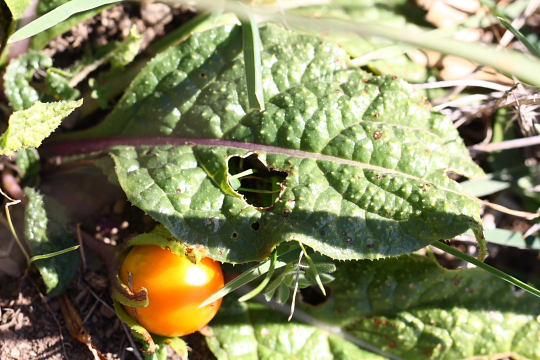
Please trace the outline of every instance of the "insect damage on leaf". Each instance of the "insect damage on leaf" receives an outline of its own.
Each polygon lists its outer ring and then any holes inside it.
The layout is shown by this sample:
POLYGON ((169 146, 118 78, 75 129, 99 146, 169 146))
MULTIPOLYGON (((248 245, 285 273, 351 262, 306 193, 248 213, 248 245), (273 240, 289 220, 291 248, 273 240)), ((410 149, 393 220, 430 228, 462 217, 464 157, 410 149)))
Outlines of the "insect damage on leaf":
POLYGON ((272 170, 260 160, 256 154, 250 154, 248 157, 236 156, 231 157, 228 162, 229 174, 229 184, 237 193, 242 195, 245 201, 252 206, 267 210, 271 207, 284 191, 284 182, 287 175, 287 171, 276 170, 272 170), (231 172, 235 173, 232 176, 231 172))
POLYGON ((239 27, 224 26, 195 34, 181 44, 159 55, 141 72, 103 125, 79 136, 153 136, 151 143, 109 148, 118 180, 130 201, 168 228, 174 236, 184 239, 189 246, 200 244, 208 248, 210 257, 224 262, 241 263, 265 259, 276 246, 285 241, 296 240, 328 256, 338 259, 372 259, 409 253, 442 238, 450 238, 480 224, 479 205, 465 194, 459 185, 445 174, 448 169, 468 177, 482 176, 483 172, 471 159, 451 121, 432 110, 407 82, 391 76, 373 76, 360 69, 346 67, 350 56, 342 49, 318 36, 291 32, 274 25, 261 26, 261 70, 266 102, 264 112, 249 109, 239 27))

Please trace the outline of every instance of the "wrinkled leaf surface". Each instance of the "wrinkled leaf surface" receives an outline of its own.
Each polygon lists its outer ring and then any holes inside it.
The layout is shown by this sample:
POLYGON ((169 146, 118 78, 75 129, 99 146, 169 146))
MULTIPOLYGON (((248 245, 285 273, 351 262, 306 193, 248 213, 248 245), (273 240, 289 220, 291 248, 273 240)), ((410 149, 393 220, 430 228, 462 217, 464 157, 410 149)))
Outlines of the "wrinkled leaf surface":
POLYGON ((269 24, 261 29, 263 85, 266 111, 250 111, 248 102, 239 27, 223 27, 197 34, 178 46, 160 55, 143 70, 105 123, 77 137, 114 136, 146 136, 138 142, 149 146, 120 146, 110 149, 119 181, 130 201, 162 223, 178 238, 188 244, 202 244, 209 248, 211 257, 226 262, 246 262, 266 258, 275 246, 284 241, 297 240, 333 258, 344 259, 376 258, 411 252, 441 238, 449 238, 479 225, 479 205, 463 194, 458 184, 448 178, 445 172, 452 171, 471 177, 482 176, 482 172, 471 160, 451 122, 430 109, 430 105, 405 82, 393 76, 373 77, 363 71, 347 67, 348 56, 342 49, 316 36, 294 33, 269 24), (228 160, 232 157, 246 157, 254 153, 267 167, 288 173, 283 190, 273 207, 262 209, 249 203, 228 185, 228 160))
MULTIPOLYGON (((64 207, 54 199, 48 196, 40 194, 32 188, 25 188, 25 194, 29 200, 25 210, 25 235, 32 256, 48 254, 68 248, 77 244, 74 235, 67 230, 66 224, 68 220, 64 207)), ((37 260, 34 263, 42 276, 47 288, 47 294, 52 297, 62 294, 67 288, 75 276, 80 259, 79 252, 73 251, 45 259, 37 260)))
MULTIPOLYGON (((513 352, 528 359, 540 359, 540 323, 538 316, 540 305, 534 296, 513 291, 512 286, 480 269, 446 270, 424 257, 414 255, 374 261, 356 261, 337 263, 336 280, 326 286, 330 294, 326 302, 316 307, 300 304, 300 310, 312 315, 313 324, 322 324, 322 330, 327 326, 337 326, 357 338, 404 359, 425 359, 452 360, 513 352)), ((353 351, 363 351, 356 345, 340 338, 323 336, 316 326, 286 321, 287 315, 266 308, 259 304, 238 303, 234 297, 224 297, 224 308, 210 324, 216 336, 206 341, 219 359, 272 359, 272 353, 287 359, 292 358, 333 359, 365 359, 367 355, 358 355, 353 351), (348 347, 344 357, 337 349, 348 347)))
POLYGON ((82 100, 77 101, 48 103, 42 103, 38 101, 28 109, 14 112, 10 117, 8 128, 0 138, 0 154, 10 154, 21 149, 25 149, 36 148, 40 146, 42 141, 52 133, 60 124, 62 120, 67 116, 76 108, 82 104, 82 100))

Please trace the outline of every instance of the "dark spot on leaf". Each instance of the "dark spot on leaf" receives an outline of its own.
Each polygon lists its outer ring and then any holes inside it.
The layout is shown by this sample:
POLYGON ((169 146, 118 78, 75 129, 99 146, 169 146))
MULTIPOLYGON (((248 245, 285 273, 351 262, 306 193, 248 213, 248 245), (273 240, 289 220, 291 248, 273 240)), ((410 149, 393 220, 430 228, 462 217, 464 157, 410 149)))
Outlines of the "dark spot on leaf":
POLYGON ((347 236, 347 232, 343 231, 342 234, 343 236, 347 236))
POLYGON ((424 187, 423 192, 427 192, 427 189, 425 188, 424 187))
POLYGON ((182 193, 182 190, 181 189, 177 189, 176 192, 178 194, 182 193))
POLYGON ((285 209, 284 212, 284 217, 288 217, 291 211, 290 209, 285 209))
POLYGON ((206 72, 205 74, 204 72, 200 74, 201 79, 202 78, 206 78, 207 74, 206 76, 206 72))
POLYGON ((364 89, 364 91, 366 94, 370 92, 369 91, 368 89, 364 89))
POLYGON ((353 240, 352 237, 347 237, 347 239, 346 239, 349 244, 353 244, 353 240))
POLYGON ((166 246, 166 250, 170 252, 171 252, 171 248, 168 246, 166 246))
POLYGON ((431 356, 433 352, 431 349, 427 348, 425 349, 424 350, 424 354, 427 356, 431 356))
POLYGON ((230 214, 229 219, 233 219, 234 217, 235 216, 231 215, 230 214))
POLYGON ((235 231, 232 235, 233 238, 236 238, 238 235, 235 231))
POLYGON ((387 345, 391 348, 396 348, 396 346, 397 346, 395 342, 391 342, 387 345))
POLYGON ((369 79, 364 79, 364 82, 367 83, 369 82, 369 79))
POLYGON ((377 180, 381 179, 382 176, 379 174, 376 176, 376 179, 379 179, 377 180))
POLYGON ((392 75, 392 80, 396 80, 397 78, 398 77, 394 75, 393 77, 392 75))
POLYGON ((338 89, 337 91, 336 89, 336 93, 338 93, 338 94, 342 92, 338 89))
POLYGON ((375 329, 376 328, 380 325, 381 322, 379 318, 378 317, 374 317, 373 320, 375 329))
POLYGON ((251 224, 251 228, 256 231, 259 230, 260 226, 260 223, 259 222, 255 222, 251 224))
POLYGON ((379 113, 375 113, 374 115, 377 119, 380 115, 379 113))
POLYGON ((369 248, 373 248, 374 246, 374 244, 367 244, 366 247, 369 248))
POLYGON ((326 232, 324 231, 320 231, 320 234, 324 236, 325 234, 326 236, 326 232))
POLYGON ((390 216, 393 214, 391 212, 387 212, 387 215, 390 216))
POLYGON ((374 132, 373 136, 374 140, 377 140, 381 138, 383 134, 382 131, 378 130, 374 132))
POLYGON ((314 284, 305 288, 300 289, 302 303, 316 307, 322 305, 327 302, 327 300, 331 297, 332 293, 331 289, 323 285, 326 292, 326 297, 322 292, 318 285, 314 284))

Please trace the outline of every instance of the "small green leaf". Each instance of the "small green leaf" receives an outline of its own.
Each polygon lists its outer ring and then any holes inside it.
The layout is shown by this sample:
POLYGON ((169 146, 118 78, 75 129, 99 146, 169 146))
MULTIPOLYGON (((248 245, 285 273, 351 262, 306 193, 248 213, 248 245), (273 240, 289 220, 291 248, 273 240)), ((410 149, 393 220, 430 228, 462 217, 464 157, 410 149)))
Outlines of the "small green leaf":
POLYGON ((42 67, 48 68, 52 66, 52 59, 44 54, 35 51, 31 51, 11 61, 7 67, 4 76, 4 81, 5 93, 11 103, 14 110, 22 110, 30 108, 39 98, 39 94, 29 83, 35 71, 42 67))
POLYGON ((77 101, 50 103, 42 103, 38 101, 27 110, 17 111, 10 116, 8 129, 0 138, 0 154, 10 154, 21 149, 30 148, 36 148, 40 146, 42 141, 52 133, 60 124, 62 120, 67 116, 76 108, 82 104, 82 100, 77 101))
POLYGON ((67 19, 74 14, 78 13, 99 7, 103 5, 119 2, 119 0, 95 0, 90 2, 86 0, 72 0, 58 7, 42 16, 20 29, 11 36, 8 42, 11 43, 24 39, 39 33, 67 19))
POLYGON ((37 187, 40 181, 39 174, 41 170, 40 156, 36 149, 32 148, 27 149, 22 149, 17 152, 16 164, 19 170, 21 177, 22 184, 33 187, 37 187))
MULTIPOLYGON (((64 207, 54 199, 48 196, 39 194, 32 188, 25 188, 24 192, 29 199, 25 212, 25 234, 32 256, 51 254, 68 248, 76 244, 75 236, 67 230, 66 224, 68 219, 64 207)), ((37 261, 34 264, 42 276, 47 288, 47 294, 52 297, 62 294, 70 284, 74 277, 80 260, 79 254, 76 250, 37 261)))
POLYGON ((17 20, 21 19, 21 18, 24 13, 26 9, 30 4, 32 0, 6 0, 5 2, 9 9, 12 15, 13 19, 17 20))
POLYGON ((111 55, 110 62, 113 67, 123 69, 127 65, 131 63, 135 57, 139 52, 143 39, 142 34, 138 34, 135 24, 131 29, 129 34, 124 41, 122 41, 111 55))
POLYGON ((74 100, 80 98, 80 91, 70 86, 69 82, 71 77, 70 75, 58 69, 54 68, 49 68, 46 73, 45 83, 47 87, 47 93, 52 96, 56 100, 74 100))

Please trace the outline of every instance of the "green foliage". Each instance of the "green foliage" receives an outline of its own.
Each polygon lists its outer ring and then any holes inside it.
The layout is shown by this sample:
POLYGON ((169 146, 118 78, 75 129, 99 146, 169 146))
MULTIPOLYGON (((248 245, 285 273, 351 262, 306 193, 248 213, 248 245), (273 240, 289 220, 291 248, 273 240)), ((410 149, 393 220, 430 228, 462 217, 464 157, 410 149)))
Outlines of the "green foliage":
POLYGON ((21 149, 36 148, 40 146, 42 141, 52 133, 60 124, 63 118, 67 116, 76 108, 82 104, 82 100, 78 101, 51 103, 42 103, 38 101, 32 106, 26 110, 18 111, 14 113, 10 116, 8 129, 0 138, 0 154, 10 154, 21 149))
POLYGON ((55 68, 49 68, 46 73, 45 82, 47 89, 48 94, 57 100, 75 100, 80 98, 80 91, 72 87, 69 83, 71 76, 70 74, 55 68))
POLYGON ((470 177, 481 176, 482 172, 471 160, 451 122, 431 110, 421 97, 404 81, 389 76, 373 77, 360 70, 346 68, 348 57, 344 51, 318 37, 298 34, 269 25, 260 30, 265 52, 261 53, 266 106, 265 112, 249 110, 239 27, 222 27, 198 34, 157 57, 139 75, 110 116, 100 126, 71 138, 103 136, 170 136, 190 139, 169 140, 167 145, 111 148, 110 153, 115 162, 118 179, 130 201, 162 223, 178 238, 190 245, 202 244, 209 248, 211 257, 221 261, 239 263, 264 259, 282 241, 297 240, 333 258, 340 259, 376 258, 412 252, 440 238, 449 238, 472 228, 479 229, 478 204, 463 193, 460 187, 446 176, 447 169, 470 177), (229 157, 248 157, 253 151, 265 165, 288 174, 282 192, 272 208, 265 209, 255 206, 228 185, 229 157))
POLYGON ((8 66, 4 75, 4 91, 11 103, 12 107, 15 111, 27 109, 32 106, 35 102, 39 100, 39 94, 29 83, 35 71, 43 67, 47 68, 52 66, 52 59, 41 53, 31 51, 12 60, 8 66))
MULTIPOLYGON (((25 210, 25 235, 32 256, 50 254, 67 248, 76 244, 73 234, 66 229, 67 215, 63 206, 54 199, 48 196, 39 194, 32 188, 25 188, 25 194, 29 200, 25 210)), ((62 294, 67 288, 75 276, 80 259, 78 252, 73 251, 45 259, 37 260, 34 263, 41 275, 47 287, 47 294, 52 297, 62 294)))
POLYGON ((29 186, 37 186, 40 181, 39 174, 41 169, 40 158, 37 150, 32 148, 33 149, 22 149, 17 152, 16 164, 19 170, 21 178, 23 184, 29 186))
POLYGON ((350 359, 381 360, 385 358, 361 349, 355 345, 339 337, 297 321, 288 322, 285 316, 256 303, 239 303, 234 296, 224 298, 221 310, 210 325, 215 336, 206 338, 207 343, 218 360, 281 360, 297 358, 298 359, 339 359, 343 360, 350 359))
POLYGON ((31 0, 6 0, 6 2, 5 2, 9 9, 12 15, 13 19, 17 20, 21 18, 24 13, 26 9, 30 4, 31 0))
MULTIPOLYGON (((507 284, 480 269, 446 270, 426 258, 414 255, 374 261, 356 261, 337 264, 336 280, 327 286, 331 295, 326 302, 316 307, 303 305, 299 316, 310 325, 286 322, 286 316, 256 304, 241 304, 230 298, 224 298, 223 310, 210 325, 216 337, 206 339, 209 345, 219 359, 241 358, 245 359, 309 358, 310 351, 316 351, 312 358, 325 359, 337 355, 336 348, 350 347, 358 352, 362 351, 345 338, 323 335, 325 330, 340 334, 333 326, 337 326, 358 340, 362 340, 405 359, 461 359, 481 355, 512 352, 531 359, 540 357, 540 348, 536 339, 540 331, 540 325, 536 318, 540 307, 536 298, 527 294, 518 294, 507 284), (302 311, 306 312, 314 317, 305 316, 302 311)), ((368 355, 358 356, 353 351, 348 358, 367 358, 368 355)))

